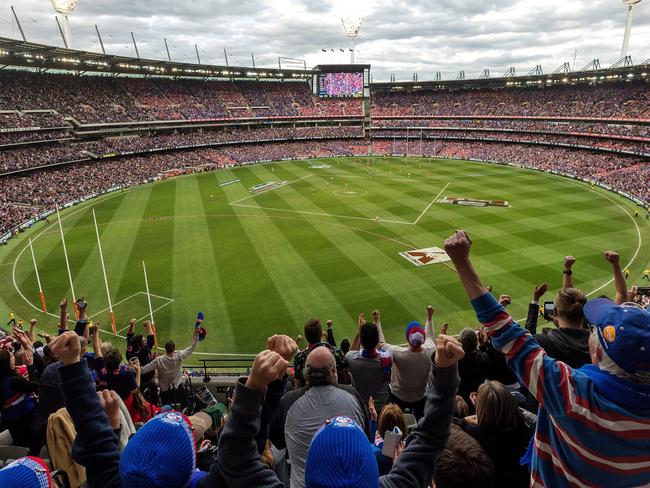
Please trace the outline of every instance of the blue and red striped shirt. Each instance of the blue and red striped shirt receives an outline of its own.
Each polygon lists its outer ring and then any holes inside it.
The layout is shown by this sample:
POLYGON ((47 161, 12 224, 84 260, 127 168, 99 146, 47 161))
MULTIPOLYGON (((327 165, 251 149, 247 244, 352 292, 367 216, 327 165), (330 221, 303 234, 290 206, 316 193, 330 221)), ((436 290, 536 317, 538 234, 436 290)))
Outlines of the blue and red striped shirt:
POLYGON ((471 302, 478 318, 484 325, 494 347, 505 353, 509 365, 540 404, 532 458, 531 487, 650 487, 650 385, 641 385, 610 374, 591 364, 574 370, 566 364, 549 357, 528 332, 517 324, 489 292, 471 302))

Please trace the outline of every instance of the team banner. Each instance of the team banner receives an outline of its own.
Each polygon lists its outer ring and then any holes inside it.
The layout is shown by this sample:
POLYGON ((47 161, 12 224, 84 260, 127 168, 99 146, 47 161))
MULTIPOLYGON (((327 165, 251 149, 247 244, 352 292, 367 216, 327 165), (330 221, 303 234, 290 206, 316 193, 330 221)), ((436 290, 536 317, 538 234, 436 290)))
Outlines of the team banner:
POLYGON ((442 263, 451 261, 451 260, 444 250, 438 247, 430 247, 426 248, 401 252, 399 254, 416 266, 423 266, 442 263))

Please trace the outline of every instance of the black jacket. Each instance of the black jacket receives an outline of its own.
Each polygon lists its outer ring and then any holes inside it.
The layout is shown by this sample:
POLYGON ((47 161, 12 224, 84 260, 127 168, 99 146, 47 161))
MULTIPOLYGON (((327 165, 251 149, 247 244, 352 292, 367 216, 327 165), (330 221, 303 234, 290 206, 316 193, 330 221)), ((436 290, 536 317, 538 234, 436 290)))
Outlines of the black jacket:
POLYGON ((558 328, 552 329, 545 333, 537 334, 538 308, 538 304, 530 303, 526 323, 526 328, 550 357, 563 362, 575 369, 579 368, 586 364, 590 364, 591 360, 589 352, 589 341, 590 331, 586 329, 558 328))

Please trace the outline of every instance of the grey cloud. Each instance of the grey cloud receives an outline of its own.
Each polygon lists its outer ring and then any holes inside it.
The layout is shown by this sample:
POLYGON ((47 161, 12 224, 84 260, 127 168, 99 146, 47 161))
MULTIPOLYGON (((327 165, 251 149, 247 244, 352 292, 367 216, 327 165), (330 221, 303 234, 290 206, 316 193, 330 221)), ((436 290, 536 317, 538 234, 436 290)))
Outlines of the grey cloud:
MULTIPOLYGON (((620 2, 613 0, 575 0, 571 3, 561 3, 557 0, 407 0, 378 0, 367 3, 368 9, 357 45, 357 61, 372 64, 374 80, 387 79, 391 72, 404 80, 417 71, 423 80, 439 70, 451 77, 461 69, 468 73, 478 74, 486 67, 499 75, 511 64, 524 73, 539 63, 549 72, 565 61, 573 61, 574 49, 578 51, 577 65, 581 66, 597 56, 605 64, 617 61, 625 20, 625 11, 620 2)), ((162 38, 167 36, 174 59, 194 61, 194 43, 198 43, 203 62, 223 63, 223 49, 227 48, 231 63, 250 63, 250 53, 254 51, 257 65, 276 66, 278 56, 305 58, 309 67, 320 62, 347 62, 348 53, 320 51, 348 47, 339 19, 346 13, 340 10, 341 3, 331 0, 300 0, 271 2, 256 0, 174 0, 79 0, 78 8, 72 16, 73 44, 78 49, 100 50, 94 31, 94 23, 99 24, 109 53, 133 55, 129 31, 135 32, 142 57, 166 58, 162 38)), ((47 0, 0 0, 0 36, 19 37, 10 15, 9 5, 14 3, 30 40, 57 45, 62 45, 54 20, 54 14, 47 0)), ((650 57, 650 0, 637 6, 631 40, 631 53, 637 62, 650 57)))

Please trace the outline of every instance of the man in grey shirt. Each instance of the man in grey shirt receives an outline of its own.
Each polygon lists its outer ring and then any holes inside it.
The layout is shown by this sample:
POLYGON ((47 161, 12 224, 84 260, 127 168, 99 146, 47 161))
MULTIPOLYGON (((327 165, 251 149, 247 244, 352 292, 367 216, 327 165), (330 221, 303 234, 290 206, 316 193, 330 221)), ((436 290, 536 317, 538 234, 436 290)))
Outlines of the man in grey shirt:
MULTIPOLYGON (((389 401, 389 384, 391 379, 392 359, 390 352, 378 348, 379 342, 379 329, 375 323, 366 323, 365 318, 362 313, 359 320, 359 330, 350 350, 345 357, 349 367, 352 378, 352 386, 357 390, 365 405, 372 396, 378 413, 389 401)), ((378 322, 378 311, 373 313, 378 322)))
POLYGON ((282 398, 278 412, 270 431, 270 440, 279 449, 286 448, 291 465, 290 488, 303 488, 305 484, 304 476, 307 454, 313 435, 330 419, 337 416, 346 416, 351 418, 366 430, 369 435, 369 422, 367 410, 358 393, 350 386, 338 384, 335 359, 331 351, 325 347, 319 347, 312 350, 306 360, 305 373, 306 386, 288 393, 282 398))
POLYGON ((184 390, 180 386, 182 382, 182 363, 186 359, 193 353, 198 341, 198 329, 195 329, 191 345, 185 349, 177 352, 175 343, 171 340, 165 344, 165 355, 159 356, 141 368, 141 374, 146 374, 155 370, 157 374, 158 381, 161 392, 161 401, 163 405, 167 404, 171 405, 180 402, 181 408, 185 407, 186 401, 184 390))

